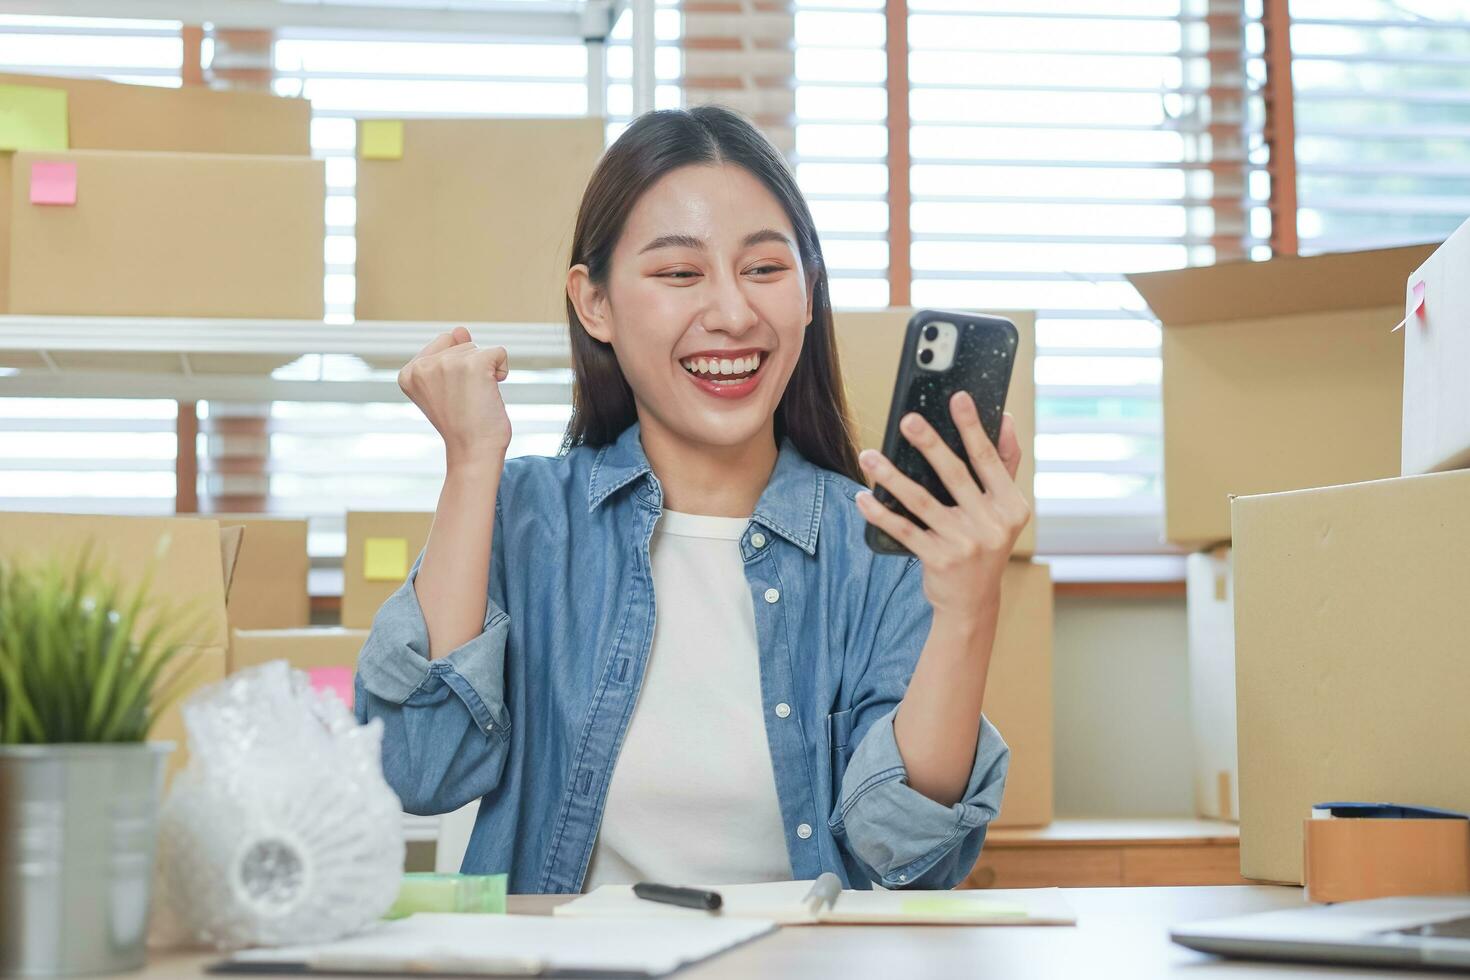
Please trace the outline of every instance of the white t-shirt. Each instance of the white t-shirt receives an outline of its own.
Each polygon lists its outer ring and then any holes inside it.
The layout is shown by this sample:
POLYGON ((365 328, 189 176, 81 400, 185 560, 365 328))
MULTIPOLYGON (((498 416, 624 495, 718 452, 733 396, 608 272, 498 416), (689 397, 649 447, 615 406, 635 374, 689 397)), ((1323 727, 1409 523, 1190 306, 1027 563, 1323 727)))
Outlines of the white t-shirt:
POLYGON ((720 884, 791 879, 791 870, 764 723, 753 602, 738 545, 749 519, 703 516, 664 510, 650 543, 656 617, 654 637, 640 693, 612 774, 599 834, 584 882, 584 891, 606 883, 720 884))

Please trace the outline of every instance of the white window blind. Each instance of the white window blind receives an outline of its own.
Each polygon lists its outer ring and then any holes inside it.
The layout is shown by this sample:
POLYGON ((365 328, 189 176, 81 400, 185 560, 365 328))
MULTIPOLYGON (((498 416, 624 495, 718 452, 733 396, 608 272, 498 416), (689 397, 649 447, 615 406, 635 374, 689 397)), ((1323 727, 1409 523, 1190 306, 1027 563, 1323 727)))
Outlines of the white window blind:
POLYGON ((812 211, 828 268, 832 302, 835 307, 880 307, 888 305, 888 190, 886 106, 886 26, 883 0, 795 0, 796 77, 796 169, 798 181, 812 211))
POLYGON ((1039 549, 1044 552, 1115 553, 1161 551, 1161 449, 1159 329, 1124 273, 1213 262, 1218 235, 1251 244, 1246 228, 1215 227, 1220 211, 1248 212, 1247 188, 1216 189, 1210 165, 1227 161, 1242 167, 1253 119, 1242 89, 1240 24, 1227 31, 1205 19, 1205 4, 1174 0, 1125 0, 1102 7, 1087 0, 1018 4, 1010 0, 913 0, 909 22, 913 301, 922 306, 1036 310, 1038 318, 1036 477, 1039 549), (1211 83, 1230 86, 1232 97, 1212 106, 1211 83))
POLYGON ((1470 4, 1464 0, 1294 0, 1290 5, 1298 180, 1298 231, 1302 253, 1441 241, 1470 215, 1470 4))
MULTIPOLYGON (((157 514, 172 514, 175 502, 176 404, 169 400, 16 398, 0 396, 0 510, 157 514)), ((182 49, 178 22, 0 15, 0 71, 28 74, 101 75, 120 81, 168 86, 179 86, 182 49)), ((7 369, 0 365, 0 392, 7 369)))

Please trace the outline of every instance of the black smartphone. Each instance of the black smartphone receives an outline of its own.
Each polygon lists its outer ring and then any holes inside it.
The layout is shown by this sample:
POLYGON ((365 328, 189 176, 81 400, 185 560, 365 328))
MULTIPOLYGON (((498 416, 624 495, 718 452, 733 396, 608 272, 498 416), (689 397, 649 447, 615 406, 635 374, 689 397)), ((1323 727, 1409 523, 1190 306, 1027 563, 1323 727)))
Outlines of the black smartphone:
MULTIPOLYGON (((945 506, 953 506, 954 499, 923 455, 899 431, 899 420, 910 411, 924 416, 978 480, 957 426, 951 416, 949 402, 954 392, 967 391, 975 401, 984 430, 993 443, 998 443, 1005 404, 1018 343, 1018 332, 1012 321, 994 316, 921 309, 908 321, 881 451, 899 470, 924 487, 945 506)), ((910 554, 909 550, 877 526, 868 523, 864 537, 872 550, 884 554, 910 554)), ((923 528, 928 527, 880 485, 873 487, 876 500, 923 528)))

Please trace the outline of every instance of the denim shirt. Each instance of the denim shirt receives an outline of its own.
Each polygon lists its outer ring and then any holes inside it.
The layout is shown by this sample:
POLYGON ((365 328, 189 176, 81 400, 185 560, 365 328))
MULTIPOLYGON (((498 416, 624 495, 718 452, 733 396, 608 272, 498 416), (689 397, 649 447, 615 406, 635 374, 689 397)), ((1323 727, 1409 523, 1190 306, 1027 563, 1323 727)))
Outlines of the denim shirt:
MULTIPOLYGON (((662 511, 662 492, 633 424, 613 445, 577 448, 560 457, 518 457, 506 461, 495 506, 489 592, 483 631, 446 656, 430 662, 428 630, 413 585, 423 555, 415 561, 406 582, 381 606, 360 656, 355 683, 357 716, 382 720, 384 775, 411 814, 442 814, 481 800, 462 869, 466 873, 508 872, 513 893, 579 892, 598 832, 614 763, 635 706, 654 633, 656 603, 650 569, 650 538, 662 511)), ((951 888, 971 870, 1002 797, 1010 750, 984 719, 973 767, 961 802, 945 806, 909 787, 892 722, 933 620, 917 559, 875 554, 867 547, 854 497, 862 485, 810 463, 785 439, 772 474, 739 544, 755 613, 762 706, 793 879, 810 879, 831 870, 850 888, 951 888)))

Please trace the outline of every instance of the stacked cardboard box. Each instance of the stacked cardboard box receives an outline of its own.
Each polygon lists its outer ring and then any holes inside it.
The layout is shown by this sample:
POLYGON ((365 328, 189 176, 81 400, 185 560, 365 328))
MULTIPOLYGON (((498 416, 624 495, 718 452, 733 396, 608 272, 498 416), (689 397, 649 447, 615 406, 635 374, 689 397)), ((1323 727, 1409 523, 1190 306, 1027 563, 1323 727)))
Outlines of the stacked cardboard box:
POLYGON ((356 233, 357 317, 364 320, 566 322, 565 291, 572 233, 581 194, 604 148, 605 120, 593 117, 540 119, 367 120, 359 123, 356 233))
POLYGON ((369 631, 327 627, 297 629, 233 630, 228 665, 231 673, 276 660, 284 660, 294 669, 305 672, 314 688, 333 692, 349 709, 353 706, 353 681, 358 657, 369 631))
POLYGON ((413 562, 426 545, 433 518, 432 512, 368 512, 348 511, 346 518, 347 543, 343 566, 344 577, 341 622, 343 626, 352 629, 369 629, 380 606, 404 581, 413 562))
POLYGON ((1162 324, 1165 528, 1168 541, 1189 549, 1187 586, 1196 812, 1203 817, 1239 819, 1232 622, 1230 497, 1385 477, 1398 471, 1402 359, 1397 339, 1387 332, 1397 318, 1404 277, 1429 254, 1426 246, 1240 263, 1129 276, 1162 324))
MULTIPOLYGON (((239 528, 222 528, 217 521, 186 518, 156 518, 20 513, 0 513, 0 557, 17 562, 56 560, 69 564, 85 553, 127 591, 148 582, 151 610, 171 610, 188 629, 183 638, 182 656, 190 662, 184 688, 186 693, 225 677, 228 639, 227 600, 243 533, 239 528)), ((154 726, 150 738, 177 744, 168 766, 170 776, 185 763, 186 736, 178 701, 154 726)), ((152 620, 145 616, 138 626, 139 637, 152 620)))
POLYGON ((309 104, 257 93, 162 89, 92 80, 0 75, 0 194, 0 314, 321 318, 322 312, 324 165, 309 158, 309 104))
POLYGON ((1235 614, 1241 792, 1241 861, 1245 877, 1293 883, 1303 881, 1303 824, 1314 804, 1341 800, 1388 801, 1470 811, 1470 722, 1464 709, 1470 693, 1465 637, 1470 634, 1470 607, 1463 595, 1465 557, 1470 550, 1470 468, 1470 446, 1465 381, 1470 372, 1470 231, 1467 224, 1431 256, 1394 268, 1403 302, 1380 311, 1378 329, 1385 336, 1402 317, 1407 320, 1391 339, 1403 345, 1402 475, 1375 481, 1245 497, 1233 501, 1236 603, 1235 614))
MULTIPOLYGON (((1035 549, 1034 519, 1017 543, 1002 584, 1001 618, 992 657, 984 710, 1010 746, 1012 757, 1002 809, 993 826, 1043 826, 1053 820, 1054 776, 1052 658, 1053 592, 1049 566, 1029 560, 1035 549)), ((861 447, 881 448, 905 331, 912 309, 893 308, 869 311, 836 311, 835 320, 839 354, 849 404, 861 447)), ((1033 506, 1035 407, 1034 369, 1035 343, 1033 312, 1003 312, 1018 328, 1020 340, 1005 409, 1012 414, 1024 456, 1016 481, 1033 506)))

